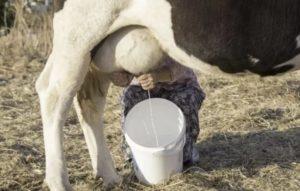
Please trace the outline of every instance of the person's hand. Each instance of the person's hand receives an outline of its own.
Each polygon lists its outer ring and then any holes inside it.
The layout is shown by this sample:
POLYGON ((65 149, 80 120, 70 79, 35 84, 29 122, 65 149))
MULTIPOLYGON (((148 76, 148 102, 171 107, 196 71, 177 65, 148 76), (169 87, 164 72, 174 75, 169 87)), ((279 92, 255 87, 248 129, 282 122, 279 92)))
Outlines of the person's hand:
POLYGON ((151 89, 155 88, 155 84, 157 83, 157 75, 156 77, 155 73, 146 73, 148 74, 144 74, 137 77, 137 79, 139 82, 142 88, 147 91, 147 90, 151 90, 151 89))
POLYGON ((113 84, 117 86, 124 87, 128 86, 131 82, 134 76, 131 74, 125 71, 120 71, 122 72, 115 72, 111 73, 109 77, 113 84))

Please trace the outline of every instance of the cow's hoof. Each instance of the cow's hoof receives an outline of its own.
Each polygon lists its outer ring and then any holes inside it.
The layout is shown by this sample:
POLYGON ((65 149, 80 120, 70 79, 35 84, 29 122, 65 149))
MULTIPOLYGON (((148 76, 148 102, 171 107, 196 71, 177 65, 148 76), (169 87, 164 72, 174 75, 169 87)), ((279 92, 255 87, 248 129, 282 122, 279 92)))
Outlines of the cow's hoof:
POLYGON ((104 188, 109 189, 121 184, 123 179, 121 178, 123 177, 119 176, 116 172, 116 174, 109 176, 106 175, 106 176, 95 175, 95 178, 100 178, 100 176, 103 180, 103 184, 104 188))
POLYGON ((105 189, 110 189, 116 186, 119 186, 122 182, 122 177, 118 175, 114 177, 109 177, 103 178, 103 185, 105 189))
POLYGON ((52 179, 47 179, 47 177, 44 181, 44 186, 49 188, 52 191, 73 191, 73 187, 72 189, 70 182, 69 184, 69 181, 63 181, 52 179))

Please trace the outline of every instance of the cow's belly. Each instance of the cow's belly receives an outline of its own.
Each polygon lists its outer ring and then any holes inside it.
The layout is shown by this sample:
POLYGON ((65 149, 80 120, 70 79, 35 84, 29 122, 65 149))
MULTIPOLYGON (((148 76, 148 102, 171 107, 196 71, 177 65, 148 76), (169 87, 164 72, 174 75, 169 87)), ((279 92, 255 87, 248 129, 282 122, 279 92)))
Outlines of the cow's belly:
POLYGON ((144 28, 140 27, 128 27, 123 29, 116 32, 105 39, 98 48, 96 53, 93 59, 94 64, 98 67, 99 71, 106 73, 111 73, 117 71, 124 70, 129 72, 133 74, 139 74, 147 72, 157 67, 162 59, 164 54, 156 39, 151 35, 150 31, 144 28))

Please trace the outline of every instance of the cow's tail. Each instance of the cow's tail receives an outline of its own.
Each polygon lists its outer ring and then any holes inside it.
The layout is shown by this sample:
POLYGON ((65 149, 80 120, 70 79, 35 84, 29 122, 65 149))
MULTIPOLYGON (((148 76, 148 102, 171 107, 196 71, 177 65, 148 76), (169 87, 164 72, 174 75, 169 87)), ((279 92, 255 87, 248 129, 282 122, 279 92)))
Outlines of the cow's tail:
POLYGON ((176 46, 170 46, 172 47, 162 48, 166 50, 165 51, 169 56, 180 64, 181 64, 187 67, 195 70, 198 71, 203 74, 210 75, 224 75, 224 73, 217 67, 203 61, 197 58, 192 55, 190 55, 178 47, 176 46))

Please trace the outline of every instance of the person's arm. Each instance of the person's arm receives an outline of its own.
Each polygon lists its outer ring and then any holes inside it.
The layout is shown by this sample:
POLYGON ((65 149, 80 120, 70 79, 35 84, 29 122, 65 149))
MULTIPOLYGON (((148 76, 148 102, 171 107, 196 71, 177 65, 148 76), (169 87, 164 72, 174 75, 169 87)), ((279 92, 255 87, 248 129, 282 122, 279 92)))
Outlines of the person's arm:
POLYGON ((114 85, 122 87, 126 87, 126 86, 130 85, 131 82, 134 76, 131 74, 125 71, 121 71, 123 72, 115 72, 109 75, 109 77, 111 81, 114 85))
POLYGON ((154 88, 156 84, 156 83, 161 82, 171 82, 172 80, 172 75, 171 71, 169 67, 164 67, 157 70, 156 70, 152 72, 138 76, 137 79, 144 90, 150 90, 154 88))
POLYGON ((151 72, 151 74, 155 77, 155 81, 156 83, 159 82, 169 82, 173 81, 172 75, 172 71, 171 71, 170 67, 164 67, 154 72, 151 72))
POLYGON ((184 66, 183 66, 170 58, 165 61, 166 62, 164 67, 149 73, 145 74, 142 75, 137 78, 139 82, 144 90, 150 90, 154 88, 156 83, 161 82, 174 82, 185 77, 190 75, 193 73, 192 70, 184 66))

